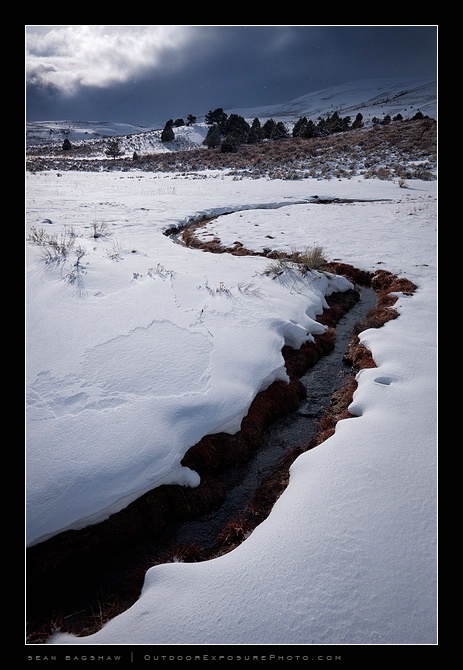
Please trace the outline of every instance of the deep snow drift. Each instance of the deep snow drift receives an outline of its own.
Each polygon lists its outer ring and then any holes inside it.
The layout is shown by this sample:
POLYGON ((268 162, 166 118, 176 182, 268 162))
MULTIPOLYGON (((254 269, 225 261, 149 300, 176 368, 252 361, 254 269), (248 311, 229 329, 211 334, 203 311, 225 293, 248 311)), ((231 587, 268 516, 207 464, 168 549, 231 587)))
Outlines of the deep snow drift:
POLYGON ((149 570, 139 602, 86 639, 57 633, 51 644, 432 644, 436 643, 436 182, 411 181, 402 189, 397 182, 359 179, 321 181, 237 180, 217 172, 190 179, 143 173, 45 173, 27 174, 27 384, 27 448, 28 544, 102 518, 152 487, 168 481, 194 487, 198 475, 179 466, 184 452, 208 432, 237 430, 255 394, 276 379, 285 379, 281 349, 284 344, 298 346, 322 328, 315 320, 329 292, 350 286, 346 279, 321 273, 268 275, 268 258, 209 254, 181 247, 162 233, 171 226, 199 216, 229 212, 202 233, 259 250, 264 246, 284 250, 321 245, 328 260, 337 259, 368 271, 383 268, 412 280, 419 288, 413 296, 400 296, 395 306, 401 316, 380 329, 363 332, 360 340, 371 350, 378 368, 361 371, 350 412, 357 417, 339 423, 334 437, 298 458, 292 467, 289 486, 268 517, 236 551, 206 563, 160 565, 149 570), (318 205, 308 201, 314 195, 382 202, 318 205), (49 236, 62 244, 49 246, 49 236))

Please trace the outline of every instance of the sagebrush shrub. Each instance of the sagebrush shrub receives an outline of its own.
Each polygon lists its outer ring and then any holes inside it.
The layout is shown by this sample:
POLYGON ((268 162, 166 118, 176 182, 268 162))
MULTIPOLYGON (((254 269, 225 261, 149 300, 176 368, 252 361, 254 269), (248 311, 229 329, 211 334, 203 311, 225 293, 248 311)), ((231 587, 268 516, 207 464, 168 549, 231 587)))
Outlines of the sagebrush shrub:
POLYGON ((293 250, 288 254, 282 252, 264 269, 263 274, 268 275, 279 276, 289 269, 296 270, 303 274, 315 270, 320 270, 326 263, 323 247, 316 245, 311 247, 307 246, 303 251, 293 250))

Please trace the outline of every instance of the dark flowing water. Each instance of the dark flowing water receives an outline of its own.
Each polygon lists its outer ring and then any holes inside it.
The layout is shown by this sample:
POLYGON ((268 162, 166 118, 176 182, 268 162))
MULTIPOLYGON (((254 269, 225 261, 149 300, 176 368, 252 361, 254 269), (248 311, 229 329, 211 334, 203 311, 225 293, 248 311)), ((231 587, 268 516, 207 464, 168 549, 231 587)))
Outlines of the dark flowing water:
POLYGON ((362 288, 360 292, 360 300, 341 318, 336 327, 336 339, 333 351, 321 358, 301 379, 307 390, 307 396, 301 403, 297 411, 275 422, 266 432, 261 446, 246 466, 234 470, 226 475, 228 490, 224 503, 220 509, 197 520, 180 525, 174 534, 179 545, 197 544, 205 548, 212 546, 217 535, 230 519, 236 518, 247 506, 263 480, 270 475, 288 451, 299 445, 308 444, 316 433, 319 420, 328 406, 333 393, 341 384, 344 377, 352 372, 342 360, 353 333, 354 326, 365 317, 369 310, 375 306, 376 296, 372 289, 362 288))
MULTIPOLYGON (((334 349, 323 356, 299 379, 306 388, 306 395, 295 412, 274 422, 266 431, 259 445, 247 463, 220 473, 220 495, 214 511, 195 519, 182 522, 170 521, 164 531, 156 531, 147 523, 146 532, 132 540, 124 536, 124 529, 115 521, 119 539, 106 547, 99 543, 101 530, 92 527, 93 545, 84 532, 65 535, 62 545, 52 543, 49 550, 39 545, 29 553, 27 584, 27 602, 30 643, 46 642, 53 621, 62 629, 80 635, 86 635, 98 630, 102 623, 128 608, 138 599, 146 571, 150 566, 174 560, 198 561, 210 558, 224 550, 220 533, 247 512, 253 500, 271 476, 279 475, 282 461, 297 450, 301 453, 316 435, 319 421, 330 403, 333 392, 341 386, 344 377, 352 373, 342 360, 354 332, 354 328, 376 304, 376 294, 372 289, 357 287, 360 298, 337 323, 334 349), (53 547, 61 547, 65 550, 62 556, 54 551, 53 547), (224 498, 218 510, 222 493, 224 498)), ((275 499, 272 492, 256 516, 253 527, 267 516, 275 499)), ((234 542, 242 540, 244 536, 236 535, 234 542)), ((215 484, 211 481, 204 485, 208 489, 215 484)), ((138 522, 136 511, 132 522, 138 522)), ((212 503, 202 509, 212 509, 212 503)))
POLYGON ((265 433, 258 449, 246 465, 233 468, 220 475, 226 489, 225 498, 220 508, 197 519, 170 525, 164 532, 157 534, 148 531, 145 537, 134 543, 121 541, 116 551, 103 552, 77 566, 73 564, 58 576, 52 569, 49 576, 39 580, 32 578, 28 585, 28 607, 31 624, 31 642, 43 642, 48 635, 34 632, 46 629, 52 619, 60 612, 60 628, 78 634, 88 634, 99 628, 99 624, 126 609, 138 599, 146 570, 153 565, 174 560, 201 560, 212 557, 218 545, 218 538, 227 524, 238 518, 248 507, 264 481, 276 471, 282 459, 296 447, 308 444, 316 434, 319 420, 330 403, 332 393, 341 386, 344 377, 351 374, 350 368, 342 361, 355 327, 375 305, 376 297, 373 289, 359 288, 360 299, 337 323, 334 349, 320 358, 300 379, 308 392, 295 412, 274 422, 265 433))

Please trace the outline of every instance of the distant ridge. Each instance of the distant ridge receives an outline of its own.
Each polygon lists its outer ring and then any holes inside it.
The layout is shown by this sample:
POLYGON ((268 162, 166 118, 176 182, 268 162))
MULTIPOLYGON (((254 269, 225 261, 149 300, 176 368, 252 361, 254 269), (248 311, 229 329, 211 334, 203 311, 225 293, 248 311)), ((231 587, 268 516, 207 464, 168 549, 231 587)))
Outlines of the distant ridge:
MULTIPOLYGON (((250 108, 237 108, 224 110, 228 115, 236 114, 250 121, 257 117, 261 122, 271 118, 286 123, 290 132, 295 122, 303 116, 314 121, 337 112, 341 117, 350 116, 353 120, 358 113, 362 114, 364 125, 368 126, 374 117, 381 119, 387 114, 392 117, 401 114, 405 120, 418 112, 437 120, 437 80, 397 78, 393 79, 367 79, 354 81, 310 93, 283 104, 250 108)), ((61 144, 66 136, 73 143, 96 141, 111 137, 127 138, 137 136, 137 144, 130 143, 132 151, 166 151, 192 147, 202 143, 208 128, 204 122, 205 115, 211 110, 206 110, 194 125, 175 128, 176 144, 170 147, 160 141, 160 134, 167 120, 147 126, 107 121, 70 121, 66 120, 31 122, 26 124, 26 147, 61 144)))
POLYGON ((293 122, 302 116, 315 120, 319 117, 338 111, 340 116, 355 115, 359 112, 364 116, 365 121, 369 121, 375 116, 382 118, 385 114, 409 116, 418 111, 433 118, 437 118, 437 79, 409 79, 405 78, 379 79, 356 80, 340 85, 316 91, 297 98, 287 103, 270 106, 250 108, 241 108, 226 110, 228 114, 234 113, 247 118, 270 118, 293 122))

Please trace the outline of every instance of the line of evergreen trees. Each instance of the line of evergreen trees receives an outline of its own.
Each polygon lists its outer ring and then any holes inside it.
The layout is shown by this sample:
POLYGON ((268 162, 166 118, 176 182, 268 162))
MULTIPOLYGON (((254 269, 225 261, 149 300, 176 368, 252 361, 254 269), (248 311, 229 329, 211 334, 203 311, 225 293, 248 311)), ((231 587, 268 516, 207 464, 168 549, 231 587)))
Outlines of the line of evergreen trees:
MULTIPOLYGON (((270 118, 262 124, 257 117, 250 124, 241 116, 233 113, 229 115, 222 108, 218 108, 205 114, 205 121, 210 127, 202 144, 210 148, 218 148, 225 153, 237 151, 239 146, 243 144, 252 144, 265 140, 275 140, 291 137, 285 123, 270 118)), ((358 113, 352 123, 350 116, 340 117, 337 111, 325 118, 319 117, 317 124, 304 116, 299 118, 294 125, 291 136, 295 138, 307 138, 321 137, 354 129, 362 128, 364 124, 362 114, 358 113)), ((161 133, 161 142, 169 142, 175 139, 174 127, 190 126, 196 123, 196 116, 188 114, 186 124, 183 118, 171 119, 167 121, 161 133)), ((376 125, 386 125, 394 121, 400 121, 404 119, 400 113, 392 118, 387 113, 382 120, 374 117, 371 122, 376 125)), ((114 158, 118 157, 121 153, 117 140, 111 140, 105 153, 114 158)), ((417 112, 411 120, 426 118, 421 112, 417 112)), ((63 151, 71 148, 70 142, 66 139, 63 145, 63 151)), ((138 158, 134 151, 134 161, 138 158)))
MULTIPOLYGON (((291 137, 285 123, 270 118, 262 124, 258 118, 254 119, 251 125, 241 116, 233 113, 228 115, 221 107, 208 112, 205 116, 205 121, 210 127, 203 144, 209 148, 220 148, 222 152, 235 152, 241 144, 252 144, 267 139, 274 140, 291 137)), ((326 136, 332 134, 360 128, 364 126, 362 113, 358 113, 353 122, 350 116, 342 117, 335 111, 324 118, 320 116, 316 123, 304 116, 299 118, 294 125, 291 136, 295 138, 309 138, 326 136)), ((172 141, 175 137, 173 126, 185 125, 183 119, 177 119, 176 121, 170 120, 166 123, 161 135, 161 141, 172 141)), ((393 121, 400 121, 404 118, 399 114, 392 118, 387 113, 383 119, 375 118, 371 119, 373 124, 386 125, 393 121)), ((192 125, 197 118, 189 114, 186 125, 192 125)), ((412 119, 425 118, 418 111, 412 119)))
POLYGON ((208 112, 205 117, 205 121, 210 127, 203 144, 209 148, 215 148, 220 147, 221 152, 235 152, 241 144, 251 144, 259 142, 265 139, 277 139, 286 138, 290 136, 287 128, 283 122, 276 122, 272 119, 268 119, 263 125, 258 118, 254 119, 251 125, 240 115, 234 114, 227 115, 221 107, 208 112))
MULTIPOLYGON (((209 112, 205 117, 205 122, 211 126, 203 143, 210 148, 220 147, 223 152, 236 151, 239 145, 245 143, 255 143, 267 139, 275 140, 290 137, 289 131, 283 122, 270 118, 263 125, 256 117, 250 126, 243 117, 235 114, 227 115, 221 107, 209 112)), ((325 118, 319 118, 317 124, 305 117, 301 117, 295 124, 292 133, 292 137, 308 138, 326 135, 337 132, 342 132, 352 128, 360 128, 363 124, 363 116, 359 113, 352 125, 350 116, 342 118, 335 112, 325 118)))
MULTIPOLYGON (((363 117, 358 113, 353 123, 348 115, 342 119, 336 111, 325 118, 319 118, 317 124, 305 117, 300 117, 295 124, 291 136, 284 122, 270 118, 263 123, 256 117, 250 125, 242 116, 233 113, 228 115, 221 107, 208 112, 205 116, 205 121, 210 127, 203 143, 207 148, 219 148, 223 152, 237 152, 239 145, 256 143, 265 140, 274 140, 292 137, 297 138, 305 138, 318 137, 361 127, 363 126, 363 117)), ((173 127, 178 124, 171 119, 166 124, 161 134, 161 141, 172 141, 175 137, 173 127)), ((183 120, 178 120, 179 125, 183 125, 183 120)))

